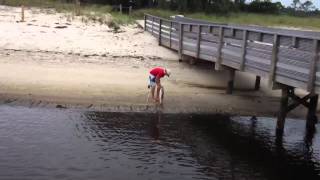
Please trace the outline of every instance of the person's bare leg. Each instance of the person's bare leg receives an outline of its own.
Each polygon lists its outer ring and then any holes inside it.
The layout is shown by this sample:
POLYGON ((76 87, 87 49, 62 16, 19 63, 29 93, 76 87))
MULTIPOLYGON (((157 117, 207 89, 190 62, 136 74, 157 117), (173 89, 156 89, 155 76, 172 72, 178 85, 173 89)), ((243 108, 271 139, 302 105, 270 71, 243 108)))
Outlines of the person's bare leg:
POLYGON ((155 90, 155 86, 152 86, 151 89, 151 95, 153 100, 155 100, 155 95, 154 97, 155 90))
POLYGON ((161 86, 162 85, 157 85, 156 97, 156 101, 159 102, 159 97, 161 86))

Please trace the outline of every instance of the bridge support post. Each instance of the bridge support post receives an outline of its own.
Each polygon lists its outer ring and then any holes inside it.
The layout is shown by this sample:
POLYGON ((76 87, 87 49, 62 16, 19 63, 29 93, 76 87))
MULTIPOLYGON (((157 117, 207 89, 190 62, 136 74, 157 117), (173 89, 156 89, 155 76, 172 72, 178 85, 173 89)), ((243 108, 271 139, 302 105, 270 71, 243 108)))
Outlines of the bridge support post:
POLYGON ((308 110, 307 118, 305 119, 307 120, 306 125, 307 130, 313 130, 315 127, 315 125, 318 121, 316 114, 318 101, 318 96, 317 94, 312 96, 311 95, 310 100, 308 110))
POLYGON ((307 131, 311 131, 315 129, 315 125, 317 122, 317 118, 316 114, 318 101, 318 95, 313 93, 308 94, 305 96, 301 98, 299 96, 295 95, 294 88, 289 86, 283 85, 281 85, 282 94, 280 104, 280 108, 277 119, 277 124, 276 131, 279 136, 283 133, 285 123, 285 119, 288 113, 292 110, 301 105, 305 106, 308 110, 308 113, 306 119, 306 125, 307 131), (289 102, 289 97, 290 99, 290 105, 289 102))
POLYGON ((234 87, 235 72, 235 71, 234 69, 230 69, 229 71, 228 69, 229 75, 229 77, 227 86, 226 90, 226 94, 232 94, 234 87))
POLYGON ((287 86, 283 86, 281 89, 282 93, 280 103, 280 108, 277 119, 276 133, 277 135, 282 134, 283 134, 284 127, 285 123, 285 119, 287 115, 288 111, 288 103, 290 90, 294 91, 293 90, 293 88, 287 86))
POLYGON ((255 89, 257 92, 260 88, 260 84, 261 78, 260 76, 256 76, 255 85, 254 91, 255 89))

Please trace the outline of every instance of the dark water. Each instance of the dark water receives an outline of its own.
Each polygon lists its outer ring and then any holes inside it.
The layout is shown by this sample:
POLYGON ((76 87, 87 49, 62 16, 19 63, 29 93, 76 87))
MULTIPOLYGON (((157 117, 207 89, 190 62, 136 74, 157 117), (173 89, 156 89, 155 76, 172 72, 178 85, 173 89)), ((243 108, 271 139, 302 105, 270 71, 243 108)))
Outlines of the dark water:
POLYGON ((0 106, 0 179, 131 179, 135 180, 152 179, 240 179, 320 179, 320 142, 318 134, 306 134, 304 128, 305 122, 297 120, 287 120, 284 138, 276 138, 274 131, 275 123, 274 119, 263 118, 253 121, 246 117, 239 117, 231 118, 220 116, 199 115, 187 116, 148 114, 150 115, 87 112, 72 110, 42 109, 0 106))

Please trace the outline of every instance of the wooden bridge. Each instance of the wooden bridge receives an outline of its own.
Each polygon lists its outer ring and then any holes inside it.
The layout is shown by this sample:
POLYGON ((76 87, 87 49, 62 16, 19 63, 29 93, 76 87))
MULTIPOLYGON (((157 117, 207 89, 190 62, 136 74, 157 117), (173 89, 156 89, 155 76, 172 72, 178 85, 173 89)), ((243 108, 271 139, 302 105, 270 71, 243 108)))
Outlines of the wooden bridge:
POLYGON ((320 32, 289 30, 263 27, 253 26, 249 26, 215 23, 182 17, 177 16, 171 20, 145 14, 145 30, 149 32, 158 39, 160 45, 178 51, 180 60, 189 57, 194 62, 200 59, 213 62, 216 70, 228 69, 230 73, 228 81, 227 93, 232 93, 234 76, 236 70, 251 73, 256 75, 256 88, 258 88, 260 83, 260 77, 268 79, 270 87, 274 89, 282 89, 282 95, 277 124, 277 132, 282 133, 287 113, 301 104, 308 108, 307 123, 307 127, 314 129, 314 126, 317 121, 316 113, 318 100, 318 94, 320 91, 320 65, 319 61, 320 47, 319 43, 320 39, 320 32), (309 93, 304 97, 298 97, 294 92, 295 88, 302 89, 309 93))

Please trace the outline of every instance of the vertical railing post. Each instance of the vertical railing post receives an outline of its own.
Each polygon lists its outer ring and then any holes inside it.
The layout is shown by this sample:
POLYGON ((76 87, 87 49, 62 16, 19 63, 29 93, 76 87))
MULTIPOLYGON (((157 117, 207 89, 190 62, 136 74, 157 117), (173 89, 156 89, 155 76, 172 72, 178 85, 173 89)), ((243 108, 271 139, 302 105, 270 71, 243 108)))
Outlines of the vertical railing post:
POLYGON ((180 26, 179 29, 179 52, 178 50, 179 54, 179 61, 182 61, 182 55, 183 51, 182 53, 183 49, 183 38, 184 24, 180 23, 179 26, 180 26))
POLYGON ((221 69, 222 55, 222 49, 224 42, 223 44, 224 28, 225 27, 221 26, 219 32, 219 42, 218 47, 217 60, 215 64, 215 68, 216 70, 220 70, 221 69))
POLYGON ((196 58, 199 59, 200 57, 200 50, 201 36, 202 26, 200 25, 198 25, 198 29, 197 40, 196 55, 196 58))
POLYGON ((147 15, 145 13, 144 18, 144 31, 148 30, 147 29, 147 15))
POLYGON ((242 48, 241 61, 240 66, 240 70, 242 71, 244 70, 245 62, 246 57, 245 59, 246 54, 247 38, 248 32, 247 30, 243 30, 243 37, 242 48))
POLYGON ((170 21, 170 25, 169 38, 169 47, 172 48, 172 39, 171 41, 172 35, 172 31, 173 23, 174 22, 170 21))
POLYGON ((297 37, 292 37, 292 47, 295 48, 297 47, 297 37))
POLYGON ((158 38, 158 43, 160 47, 161 44, 161 33, 162 23, 162 19, 159 19, 159 27, 158 31, 159 29, 158 38))
POLYGON ((119 10, 122 15, 122 4, 119 5, 119 10))
POLYGON ((274 35, 273 46, 272 51, 271 68, 269 74, 269 86, 272 86, 275 78, 276 71, 276 67, 278 59, 279 41, 279 35, 275 34, 274 35))
POLYGON ((152 35, 154 35, 154 17, 152 17, 152 35))
POLYGON ((319 60, 319 41, 315 39, 313 41, 313 57, 310 63, 310 67, 309 76, 308 84, 307 88, 310 93, 314 93, 314 86, 316 78, 316 74, 317 64, 319 60))
POLYGON ((25 20, 25 8, 23 4, 21 6, 21 22, 24 22, 25 20))
POLYGON ((129 17, 132 13, 132 6, 129 6, 129 17))

